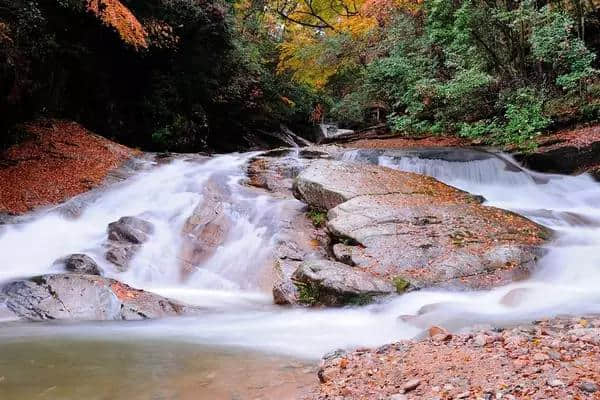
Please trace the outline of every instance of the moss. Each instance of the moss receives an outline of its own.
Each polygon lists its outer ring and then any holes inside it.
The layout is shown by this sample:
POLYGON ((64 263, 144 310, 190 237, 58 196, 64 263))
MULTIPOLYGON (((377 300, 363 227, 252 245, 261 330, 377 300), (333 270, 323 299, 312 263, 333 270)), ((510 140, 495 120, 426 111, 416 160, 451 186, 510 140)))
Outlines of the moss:
POLYGON ((323 211, 313 209, 308 212, 308 217, 316 228, 324 226, 327 221, 327 213, 323 211))
POLYGON ((410 286, 410 282, 401 277, 397 277, 393 278, 392 282, 394 285, 398 294, 401 294, 405 292, 408 288, 410 286))
POLYGON ((320 290, 318 286, 310 283, 296 282, 295 280, 294 284, 298 290, 298 299, 300 303, 311 306, 317 304, 319 300, 320 294, 320 290))
POLYGON ((372 295, 368 294, 360 293, 362 294, 354 295, 349 295, 345 296, 341 299, 341 303, 344 305, 359 306, 367 305, 373 302, 374 297, 372 295))
POLYGON ((547 240, 551 239, 552 235, 552 232, 549 230, 544 228, 540 228, 538 232, 538 237, 543 240, 547 241, 547 240))

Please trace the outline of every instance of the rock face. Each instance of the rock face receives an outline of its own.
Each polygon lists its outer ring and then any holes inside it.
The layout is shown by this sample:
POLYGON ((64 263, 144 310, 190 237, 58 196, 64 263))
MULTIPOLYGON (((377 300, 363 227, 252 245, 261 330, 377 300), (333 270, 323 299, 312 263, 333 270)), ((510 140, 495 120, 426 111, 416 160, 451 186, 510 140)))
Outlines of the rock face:
POLYGON ((37 320, 134 320, 165 317, 196 313, 200 310, 152 293, 132 288, 115 280, 92 275, 76 274, 53 274, 12 282, 3 287, 0 293, 0 309, 4 310, 5 318, 9 314, 18 319, 37 320))
POLYGON ((84 254, 72 254, 56 261, 55 264, 64 264, 66 270, 70 272, 82 274, 97 275, 102 275, 102 270, 94 260, 90 257, 84 254))
POLYGON ((416 288, 443 286, 486 288, 511 281, 526 274, 535 261, 549 232, 542 227, 513 213, 482 205, 477 197, 446 185, 430 177, 389 169, 384 167, 320 160, 315 162, 297 177, 294 188, 297 197, 315 208, 328 211, 328 231, 344 245, 334 245, 333 252, 338 259, 370 274, 416 288))
POLYGON ((108 249, 105 255, 106 259, 117 267, 118 271, 127 271, 129 262, 140 248, 142 244, 148 240, 149 235, 153 233, 154 229, 153 225, 149 222, 136 217, 127 216, 121 218, 117 221, 113 222, 108 225, 108 240, 107 245, 108 249))
POLYGON ((388 281, 376 278, 371 274, 359 269, 341 263, 324 260, 315 260, 302 262, 293 274, 292 278, 300 292, 300 302, 308 304, 322 304, 330 306, 336 306, 350 304, 366 304, 371 302, 373 297, 395 293, 395 287, 388 281))

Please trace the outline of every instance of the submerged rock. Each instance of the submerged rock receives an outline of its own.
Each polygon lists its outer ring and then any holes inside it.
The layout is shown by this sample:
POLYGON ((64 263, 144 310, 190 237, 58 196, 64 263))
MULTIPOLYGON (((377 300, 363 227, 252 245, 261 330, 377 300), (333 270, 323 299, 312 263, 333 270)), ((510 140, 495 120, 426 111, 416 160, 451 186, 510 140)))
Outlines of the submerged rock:
POLYGON ((51 274, 12 282, 3 287, 0 293, 0 309, 17 319, 38 320, 134 320, 165 317, 196 313, 201 310, 155 294, 136 289, 115 280, 92 275, 76 274, 51 274))
POLYGON ((154 230, 154 226, 149 222, 137 217, 128 216, 120 218, 118 221, 113 222, 108 225, 108 233, 107 250, 105 256, 107 260, 116 266, 119 271, 126 271, 129 267, 129 262, 139 250, 142 244, 146 242, 154 230))
POLYGON ((95 261, 90 257, 84 254, 72 254, 55 261, 54 265, 55 264, 63 264, 66 270, 74 273, 94 275, 102 275, 102 270, 95 261))
POLYGON ((541 251, 540 247, 549 236, 549 231, 527 219, 507 211, 482 205, 477 197, 442 183, 431 177, 394 170, 378 166, 320 160, 315 162, 298 176, 294 185, 297 197, 317 209, 328 210, 328 231, 345 245, 334 245, 333 252, 337 259, 351 265, 367 274, 374 274, 390 281, 401 279, 414 287, 450 286, 483 288, 503 284, 525 275, 534 264, 541 251))
POLYGON ((345 264, 326 260, 315 260, 302 262, 291 277, 299 289, 299 301, 306 304, 322 304, 332 306, 337 306, 349 304, 368 304, 377 296, 388 295, 397 291, 390 282, 375 277, 371 274, 361 270, 353 268, 345 264))

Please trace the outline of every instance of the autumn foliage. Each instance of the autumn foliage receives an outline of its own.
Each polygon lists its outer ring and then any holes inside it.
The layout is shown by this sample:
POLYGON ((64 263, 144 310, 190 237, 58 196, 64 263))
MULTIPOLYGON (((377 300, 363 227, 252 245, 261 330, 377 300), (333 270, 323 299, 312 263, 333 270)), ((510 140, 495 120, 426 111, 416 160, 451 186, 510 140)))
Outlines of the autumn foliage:
POLYGON ((108 26, 114 28, 125 43, 137 48, 148 48, 147 37, 147 33, 142 25, 130 10, 117 0, 88 0, 87 9, 96 15, 108 26))
POLYGON ((22 213, 37 207, 57 203, 99 185, 109 172, 116 168, 136 152, 92 133, 77 123, 59 120, 47 120, 26 124, 23 128, 29 137, 25 142, 10 148, 0 155, 0 212, 9 213, 22 213))

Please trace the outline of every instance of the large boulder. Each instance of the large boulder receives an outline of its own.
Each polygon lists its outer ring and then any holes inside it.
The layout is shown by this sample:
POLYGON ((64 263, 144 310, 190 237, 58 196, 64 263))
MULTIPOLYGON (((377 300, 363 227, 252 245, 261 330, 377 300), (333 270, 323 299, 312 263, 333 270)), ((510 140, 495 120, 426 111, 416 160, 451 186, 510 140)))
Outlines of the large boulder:
POLYGON ((117 221, 113 222, 108 225, 108 240, 106 245, 107 249, 105 256, 107 260, 116 266, 119 271, 126 271, 129 267, 129 262, 141 247, 141 245, 147 241, 154 230, 154 226, 149 222, 137 217, 127 216, 121 218, 117 221))
POLYGON ((197 313, 201 310, 149 292, 132 288, 115 280, 93 275, 75 274, 67 273, 46 275, 12 282, 3 287, 0 293, 0 314, 4 313, 5 318, 9 314, 16 319, 39 320, 134 320, 165 317, 197 313))
POLYGON ((314 208, 328 210, 328 230, 343 246, 334 246, 334 255, 340 260, 391 282, 405 282, 407 286, 418 288, 440 286, 484 288, 506 283, 527 274, 541 252, 540 247, 549 236, 549 231, 527 219, 508 211, 481 205, 479 198, 444 184, 433 178, 372 165, 353 164, 334 161, 317 161, 299 175, 295 183, 295 191, 298 197, 314 208))
POLYGON ((325 260, 314 260, 302 262, 293 274, 292 278, 299 290, 299 301, 310 305, 319 304, 331 306, 368 304, 377 296, 388 295, 396 292, 396 287, 389 281, 377 278, 372 274, 360 269, 354 268, 342 263, 325 260))

